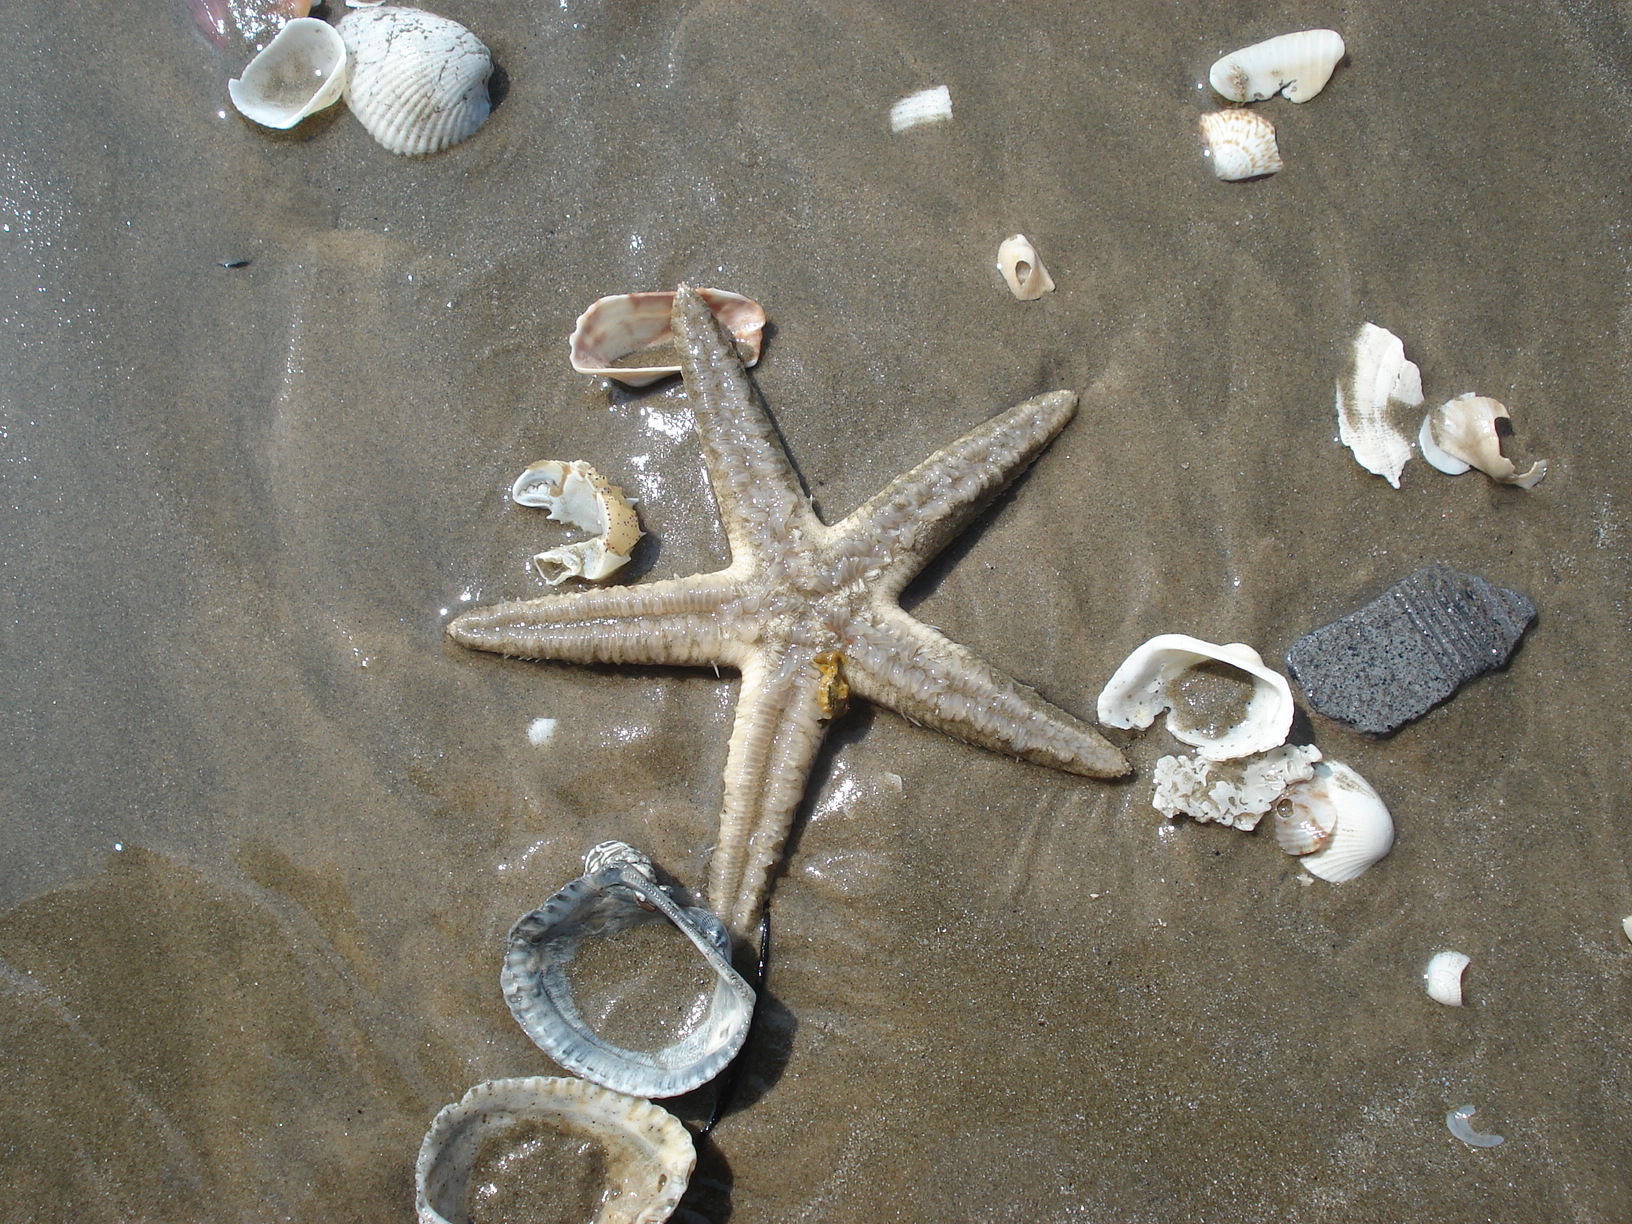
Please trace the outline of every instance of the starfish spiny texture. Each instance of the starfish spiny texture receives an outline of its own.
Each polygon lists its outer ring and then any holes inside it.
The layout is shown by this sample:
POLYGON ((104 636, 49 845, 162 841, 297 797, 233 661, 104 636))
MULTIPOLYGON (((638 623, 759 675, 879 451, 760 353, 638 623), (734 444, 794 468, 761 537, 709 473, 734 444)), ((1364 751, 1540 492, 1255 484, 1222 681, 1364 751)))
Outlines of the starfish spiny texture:
POLYGON ((902 588, 994 497, 1033 462, 1075 412, 1076 394, 1062 391, 1038 396, 999 415, 898 478, 836 525, 824 525, 807 499, 767 416, 756 406, 736 350, 695 292, 681 285, 672 313, 684 381, 732 558, 725 570, 628 587, 589 590, 479 608, 455 617, 447 632, 465 646, 517 657, 575 662, 727 666, 741 671, 741 687, 726 761, 723 812, 710 867, 708 902, 740 940, 750 935, 759 917, 828 720, 842 708, 844 683, 856 695, 969 743, 1084 776, 1117 777, 1129 769, 1121 754, 1097 732, 899 608, 902 588))

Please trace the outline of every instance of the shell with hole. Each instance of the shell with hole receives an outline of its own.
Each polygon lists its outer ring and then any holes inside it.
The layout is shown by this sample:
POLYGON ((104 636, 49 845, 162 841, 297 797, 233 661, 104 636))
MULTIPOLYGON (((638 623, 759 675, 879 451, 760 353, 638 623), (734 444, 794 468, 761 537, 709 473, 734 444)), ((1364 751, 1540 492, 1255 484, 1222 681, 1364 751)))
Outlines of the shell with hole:
POLYGON ((620 569, 643 534, 634 507, 618 486, 613 486, 584 460, 570 461, 544 460, 530 465, 513 482, 510 499, 518 505, 546 509, 551 519, 595 534, 591 538, 543 551, 531 559, 540 578, 549 585, 558 585, 570 576, 602 581, 620 569))
POLYGON ((239 78, 228 80, 229 97, 238 111, 262 127, 285 130, 338 101, 347 82, 347 50, 338 32, 325 21, 302 16, 288 21, 266 47, 250 61, 239 78))
POLYGON ((1284 813, 1288 819, 1331 830, 1328 840, 1319 848, 1300 857, 1300 864, 1314 876, 1336 883, 1354 879, 1387 854, 1393 845, 1394 829, 1390 813, 1377 792, 1354 769, 1338 761, 1324 761, 1316 765, 1314 779, 1288 787, 1277 815, 1284 813))
MULTIPOLYGON (((671 318, 675 292, 670 290, 612 295, 598 299, 578 317, 568 345, 572 368, 582 373, 612 379, 631 387, 642 387, 681 371, 674 354, 671 318)), ((744 366, 753 366, 759 359, 766 316, 762 305, 742 295, 714 288, 696 290, 710 310, 732 336, 744 366)))
POLYGON ((1278 149, 1273 125, 1267 118, 1253 111, 1234 109, 1204 114, 1198 120, 1206 152, 1217 178, 1224 181, 1241 181, 1268 176, 1280 170, 1283 164, 1278 149))
POLYGON ((1292 102, 1303 103, 1320 93, 1347 51, 1339 32, 1328 29, 1314 29, 1274 37, 1230 53, 1215 62, 1209 72, 1209 80, 1214 90, 1227 99, 1237 102, 1261 101, 1282 92, 1292 102))
MULTIPOLYGON (((597 1148, 607 1185, 584 1205, 597 1210, 592 1224, 659 1224, 671 1215, 687 1187, 697 1157, 690 1134, 678 1119, 653 1103, 570 1078, 528 1077, 483 1081, 437 1114, 422 1143, 415 1169, 418 1224, 465 1224, 477 1193, 503 1195, 512 1177, 517 1198, 526 1193, 526 1182, 538 1174, 524 1168, 529 1164, 546 1165, 550 1150, 546 1136, 552 1133, 571 1143, 588 1143, 597 1148)), ((573 1171, 549 1165, 548 1175, 571 1181, 573 1171)), ((536 1204, 517 1202, 514 1206, 536 1209, 536 1204)))
POLYGON ((1336 404, 1340 439, 1363 468, 1384 478, 1398 490, 1401 470, 1411 456, 1411 440, 1397 425, 1394 418, 1404 409, 1419 409, 1424 401, 1420 370, 1416 364, 1406 359, 1402 341, 1391 332, 1368 322, 1362 325, 1353 343, 1348 376, 1336 384, 1336 404))
POLYGON ((1546 460, 1537 460, 1522 474, 1502 450, 1503 441, 1513 433, 1509 410, 1497 400, 1469 392, 1447 402, 1425 416, 1418 434, 1418 443, 1425 461, 1440 471, 1454 476, 1476 468, 1497 482, 1529 489, 1541 481, 1547 470, 1546 460))
POLYGON ((493 66, 489 50, 472 32, 456 22, 422 10, 393 6, 352 9, 337 25, 352 60, 345 95, 349 108, 375 140, 389 151, 404 155, 428 155, 458 144, 476 132, 490 115, 488 82, 493 66))
POLYGON ((1286 741, 1295 709, 1287 679, 1267 667, 1256 650, 1242 643, 1216 645, 1184 634, 1163 634, 1134 649, 1098 696, 1098 720, 1118 728, 1147 728, 1166 709, 1168 733, 1197 749, 1199 756, 1212 761, 1230 760, 1270 750, 1286 741))
POLYGON ((1015 298, 1022 301, 1035 300, 1055 290, 1055 284, 1030 240, 1024 234, 1013 234, 1000 244, 997 254, 997 267, 1015 298))

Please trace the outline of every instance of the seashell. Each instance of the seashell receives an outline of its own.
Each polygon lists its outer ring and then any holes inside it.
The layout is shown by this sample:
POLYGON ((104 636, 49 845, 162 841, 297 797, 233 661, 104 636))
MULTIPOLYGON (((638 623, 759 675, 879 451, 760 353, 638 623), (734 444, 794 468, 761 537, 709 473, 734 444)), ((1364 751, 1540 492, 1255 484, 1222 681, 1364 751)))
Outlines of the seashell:
POLYGON ((438 1113, 423 1141, 415 1167, 416 1211, 419 1224, 463 1224, 472 1217, 473 1180, 482 1181, 495 1165, 501 1170, 523 1162, 538 1149, 539 1130, 552 1130, 569 1139, 591 1142, 598 1148, 607 1183, 593 1224, 659 1224, 671 1215, 685 1191, 697 1158, 690 1134, 677 1118, 649 1102, 566 1077, 528 1077, 484 1081, 438 1113))
POLYGON ((945 85, 924 90, 900 99, 891 106, 890 119, 892 131, 899 132, 921 125, 951 119, 952 111, 949 90, 945 85))
POLYGON ((1502 1144, 1505 1140, 1501 1135, 1477 1132, 1472 1127, 1470 1121, 1477 1109, 1471 1105, 1465 1105, 1447 1112, 1446 1123, 1452 1134, 1467 1145, 1475 1147, 1494 1147, 1502 1144))
POLYGON ((345 95, 348 106, 375 140, 391 152, 406 155, 429 155, 468 139, 486 120, 491 109, 487 83, 493 67, 489 51, 471 31, 454 21, 414 8, 386 6, 354 9, 339 21, 338 28, 352 59, 345 95))
POLYGON ((228 80, 228 93, 237 110, 259 125, 276 129, 290 129, 310 115, 338 101, 347 81, 347 50, 338 32, 325 21, 301 16, 287 22, 267 46, 252 59, 239 78, 228 80))
POLYGON ((537 553, 531 560, 541 579, 549 585, 557 585, 569 577, 579 576, 596 581, 607 578, 628 562, 630 552, 643 534, 634 507, 619 487, 610 484, 592 467, 582 460, 567 462, 546 460, 533 463, 518 476, 511 488, 511 500, 522 506, 546 508, 549 518, 596 534, 591 538, 537 553))
POLYGON ((1314 29, 1274 37, 1228 54, 1214 63, 1209 72, 1209 80, 1214 90, 1227 99, 1237 102, 1260 101, 1283 92, 1291 102, 1302 103, 1316 96, 1324 87, 1346 52, 1343 37, 1332 29, 1314 29))
POLYGON ((1120 728, 1147 728, 1162 710, 1169 710, 1165 726, 1174 737, 1197 748, 1199 756, 1215 762, 1265 752, 1285 742, 1295 709, 1287 680, 1265 666, 1259 654, 1246 644, 1215 645, 1183 634, 1167 634, 1156 636, 1132 651, 1098 696, 1099 721, 1120 728), (1228 701, 1224 710, 1214 710, 1222 680, 1237 688, 1242 675, 1250 682, 1251 694, 1243 707, 1238 699, 1228 701))
POLYGON ((1346 382, 1337 383, 1336 404, 1341 440, 1364 469, 1384 477, 1397 490, 1402 468, 1411 455, 1411 440, 1394 425, 1391 418, 1399 408, 1420 408, 1424 400, 1419 367, 1404 357, 1403 343, 1395 334, 1370 323, 1363 323, 1354 341, 1351 367, 1346 382))
POLYGON ((1158 760, 1153 771, 1153 806, 1171 820, 1184 813, 1199 823, 1214 822, 1251 832, 1292 783, 1312 779, 1314 763, 1321 759, 1321 752, 1313 746, 1284 745, 1243 761, 1215 763, 1195 757, 1164 756, 1158 760))
POLYGON ((1253 111, 1234 109, 1205 114, 1199 117, 1200 130, 1216 176, 1224 181, 1238 181, 1267 176, 1282 168, 1273 125, 1267 118, 1253 111))
POLYGON ((621 843, 602 843, 586 862, 587 873, 565 886, 537 910, 521 918, 511 929, 500 984, 513 1015, 535 1043, 564 1067, 604 1087, 642 1097, 668 1097, 692 1090, 716 1076, 735 1056, 744 1041, 755 1005, 755 992, 730 964, 731 938, 721 922, 705 909, 680 907, 655 880, 648 862, 632 861, 621 843), (629 1051, 606 1041, 588 1027, 579 1012, 564 971, 586 939, 616 933, 639 924, 666 920, 681 930, 707 961, 716 979, 707 1015, 680 1040, 658 1051, 629 1051))
POLYGON ((1335 831, 1338 815, 1333 805, 1305 802, 1293 803, 1288 797, 1276 805, 1274 830, 1277 843, 1288 855, 1299 856, 1311 854, 1328 845, 1335 831))
POLYGON ((997 266, 1014 296, 1021 301, 1034 300, 1055 289, 1055 284, 1032 244, 1023 234, 1015 234, 1004 240, 998 248, 997 266))
POLYGON ((1423 975, 1426 992, 1435 1001, 1448 1006, 1459 1007, 1463 1004, 1461 978, 1470 961, 1468 955, 1452 950, 1437 952, 1428 962, 1423 975))
POLYGON ((1289 787, 1284 797, 1291 819, 1310 822, 1317 828, 1331 826, 1330 840, 1322 847, 1301 857, 1300 864, 1313 875, 1335 883, 1354 879, 1387 854, 1393 843, 1393 824, 1389 812, 1378 794, 1356 771, 1339 761, 1326 761, 1316 765, 1314 779, 1289 787))
MULTIPOLYGON (((649 357, 644 365, 617 365, 624 358, 673 345, 671 317, 675 294, 673 290, 622 294, 600 298, 578 317, 568 345, 572 368, 582 373, 613 379, 631 387, 645 386, 680 371, 678 361, 651 364, 657 357, 649 357)), ((745 366, 753 366, 759 359, 766 316, 763 307, 753 300, 731 292, 701 287, 697 291, 714 315, 730 332, 745 366)))
POLYGON ((1476 468, 1500 483, 1532 489, 1544 476, 1548 467, 1545 460, 1536 460, 1526 472, 1518 473, 1515 464, 1502 453, 1502 441, 1513 434, 1509 410, 1498 401, 1468 392, 1442 405, 1424 418, 1417 438, 1425 461, 1440 471, 1454 476, 1476 468))
POLYGON ((306 17, 314 6, 313 0, 187 0, 191 14, 200 31, 220 50, 227 51, 235 42, 256 51, 265 46, 286 23, 293 19, 306 17))

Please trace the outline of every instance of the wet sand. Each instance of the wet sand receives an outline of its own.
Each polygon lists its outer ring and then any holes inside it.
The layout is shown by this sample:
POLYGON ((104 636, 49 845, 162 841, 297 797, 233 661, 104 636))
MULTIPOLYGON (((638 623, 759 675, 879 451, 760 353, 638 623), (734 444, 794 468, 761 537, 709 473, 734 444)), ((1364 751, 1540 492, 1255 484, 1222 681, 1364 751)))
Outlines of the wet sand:
POLYGON ((908 592, 914 613, 1079 715, 1132 646, 1160 631, 1251 643, 1267 657, 1435 560, 1525 592, 1540 614, 1511 663, 1385 741, 1312 717, 1296 733, 1370 778, 1395 813, 1395 851, 1356 882, 1313 882, 1267 835, 1164 821, 1149 805, 1149 769, 1173 744, 1160 729, 1127 742, 1134 780, 1100 784, 993 756, 863 707, 829 736, 773 898, 770 985, 736 1107, 711 1135, 679 1219, 698 1221, 1620 1220, 1632 1195, 1628 806, 1632 356, 1632 16, 1624 5, 1076 5, 443 3, 494 48, 510 90, 476 139, 426 161, 390 157, 342 110, 287 139, 264 135, 229 112, 224 81, 242 65, 202 39, 179 1, 156 10, 22 2, 0 47, 8 130, 0 195, 0 503, 6 508, 0 713, 11 758, 0 795, 0 1030, 6 1219, 393 1220, 411 1216, 413 1156, 433 1113, 482 1078, 555 1072, 512 1021, 496 984, 504 932, 610 835, 641 845, 682 882, 705 880, 735 681, 707 673, 515 663, 451 647, 441 626, 458 607, 538 592, 526 558, 565 537, 504 493, 531 460, 585 458, 637 497, 647 531, 630 580, 691 573, 726 559, 679 385, 611 391, 566 366, 572 319, 598 295, 694 280, 762 300, 775 328, 755 377, 802 476, 829 520, 989 415, 1044 389, 1080 390, 1082 410, 1033 470, 908 592), (1331 389, 1361 321, 1398 332, 1435 402, 1474 389, 1513 408, 1519 458, 1547 457, 1547 480, 1528 494, 1410 464, 1396 492, 1337 445, 1331 389), (1212 59, 1258 38, 1316 24, 1341 28, 1352 58, 1312 103, 1269 102, 1286 169, 1254 184, 1216 183, 1194 132, 1212 59), (992 268, 998 241, 1019 230, 1036 240, 1059 291, 1018 304, 992 268), (1418 974, 1440 947, 1471 955, 1463 1010, 1430 1003, 1418 974), (945 83, 952 121, 892 135, 891 103, 945 83), (1472 1151, 1446 1131, 1445 1111, 1470 1102, 1505 1145, 1472 1151))

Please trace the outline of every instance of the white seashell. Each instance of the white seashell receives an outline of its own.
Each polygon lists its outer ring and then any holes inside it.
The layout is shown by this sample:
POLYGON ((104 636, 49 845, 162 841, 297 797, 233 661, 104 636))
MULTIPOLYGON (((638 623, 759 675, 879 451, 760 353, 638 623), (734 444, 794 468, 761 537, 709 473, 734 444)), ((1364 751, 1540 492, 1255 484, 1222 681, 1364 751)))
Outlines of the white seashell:
MULTIPOLYGON (((601 297, 579 316, 569 342, 570 364, 579 372, 612 379, 633 387, 644 386, 680 372, 678 361, 653 364, 655 356, 642 365, 616 365, 618 361, 638 353, 645 353, 674 344, 671 320, 675 291, 654 291, 601 297)), ((759 360, 766 317, 763 307, 751 299, 721 289, 701 288, 697 291, 717 319, 730 331, 745 366, 753 366, 759 360)))
POLYGON ((1292 800, 1298 796, 1295 792, 1276 803, 1274 829, 1277 843, 1288 855, 1299 856, 1312 854, 1328 845, 1335 831, 1338 814, 1332 805, 1292 800))
POLYGON ((1364 469, 1385 477, 1394 488, 1399 488, 1399 474, 1411 454, 1411 440, 1391 420, 1400 408, 1420 409, 1424 399, 1419 368, 1404 357, 1403 342, 1390 331, 1365 322, 1354 340, 1351 367, 1346 382, 1337 383, 1336 404, 1341 439, 1364 469))
POLYGON ((235 107, 249 119, 267 128, 290 129, 312 114, 337 102, 347 82, 347 49, 337 30, 324 21, 302 16, 287 22, 269 44, 249 62, 241 77, 229 80, 228 93, 235 107))
POLYGON ((596 581, 607 578, 628 562, 630 553, 643 534, 634 507, 619 487, 610 484, 592 467, 582 460, 564 462, 544 459, 526 468, 512 484, 511 497, 517 505, 545 508, 550 518, 595 534, 592 538, 541 552, 531 559, 542 581, 556 586, 569 577, 579 576, 596 581))
POLYGON ((1628 941, 1632 941, 1632 915, 1629 915, 1622 919, 1622 929, 1628 941))
POLYGON ((1476 1132, 1471 1125, 1471 1119, 1477 1109, 1471 1105, 1465 1105, 1447 1112, 1446 1123, 1452 1134, 1467 1145, 1475 1147, 1492 1147, 1500 1145, 1506 1140, 1501 1135, 1476 1132))
POLYGON ((950 119, 952 114, 949 88, 943 85, 921 91, 898 100, 891 108, 890 119, 892 131, 899 132, 921 125, 950 119))
POLYGON ((1423 975, 1426 993, 1435 1001, 1448 1006, 1459 1007, 1463 1004, 1461 978, 1470 961, 1468 955, 1452 950, 1437 952, 1428 962, 1423 975))
POLYGON ((1257 652, 1245 644, 1216 645, 1180 633, 1155 636, 1134 650, 1117 670, 1098 697, 1099 721, 1120 728, 1147 728, 1163 710, 1168 710, 1167 729, 1174 737, 1197 748, 1200 756, 1213 761, 1228 760, 1266 751, 1285 742, 1295 709, 1286 679, 1267 667, 1257 652), (1232 700, 1226 726, 1218 727, 1219 715, 1210 708, 1218 694, 1216 679, 1207 674, 1220 668, 1236 683, 1240 673, 1250 681, 1251 695, 1244 707, 1232 700), (1203 722, 1190 721, 1199 715, 1203 722))
POLYGON ((1289 787, 1284 798, 1294 819, 1309 820, 1320 828, 1330 823, 1333 833, 1325 846, 1300 858, 1300 864, 1313 875, 1335 883, 1354 879, 1387 854, 1393 843, 1393 822, 1385 804, 1370 785, 1356 772, 1342 762, 1326 761, 1316 765, 1314 779, 1289 787))
POLYGON ((348 106, 376 141, 393 153, 425 156, 466 140, 485 122, 491 109, 487 83, 493 68, 489 51, 474 34, 458 23, 418 9, 384 6, 355 9, 339 21, 338 29, 351 56, 350 78, 345 93, 348 106))
POLYGON ((1199 823, 1216 822, 1251 832, 1292 783, 1312 779, 1314 763, 1321 759, 1321 752, 1312 746, 1284 745, 1243 761, 1213 763, 1197 757, 1164 756, 1157 761, 1153 771, 1153 806, 1171 820, 1184 813, 1199 823))
POLYGON ((1238 102, 1260 101, 1283 92, 1290 101, 1301 103, 1313 98, 1322 90, 1347 50, 1341 35, 1331 29, 1314 29, 1278 36, 1228 54, 1214 63, 1209 72, 1209 80, 1214 90, 1227 99, 1238 102))
POLYGON ((1023 234, 1014 234, 1000 244, 997 255, 997 267, 1014 296, 1021 301, 1034 300, 1055 290, 1055 284, 1032 244, 1023 234))
POLYGON ((538 1149, 538 1130, 544 1129, 597 1146, 607 1183, 593 1224, 659 1224, 672 1214, 687 1186, 697 1158, 690 1134, 678 1119, 653 1103, 570 1078, 531 1077, 484 1081, 438 1113, 422 1143, 415 1170, 418 1224, 463 1224, 472 1217, 473 1181, 521 1164, 538 1149))
POLYGON ((1282 166, 1272 122, 1256 112, 1240 109, 1235 109, 1203 114, 1199 120, 1200 130, 1216 176, 1224 181, 1238 181, 1266 176, 1281 170, 1282 166))
POLYGON ((1502 454, 1502 442, 1512 431, 1509 410, 1498 401, 1468 392, 1440 406, 1425 417, 1419 431, 1418 442, 1425 460, 1439 471, 1456 476, 1475 467, 1500 483, 1532 489, 1544 476, 1548 467, 1545 460, 1537 460, 1526 472, 1518 473, 1516 465, 1502 454))

